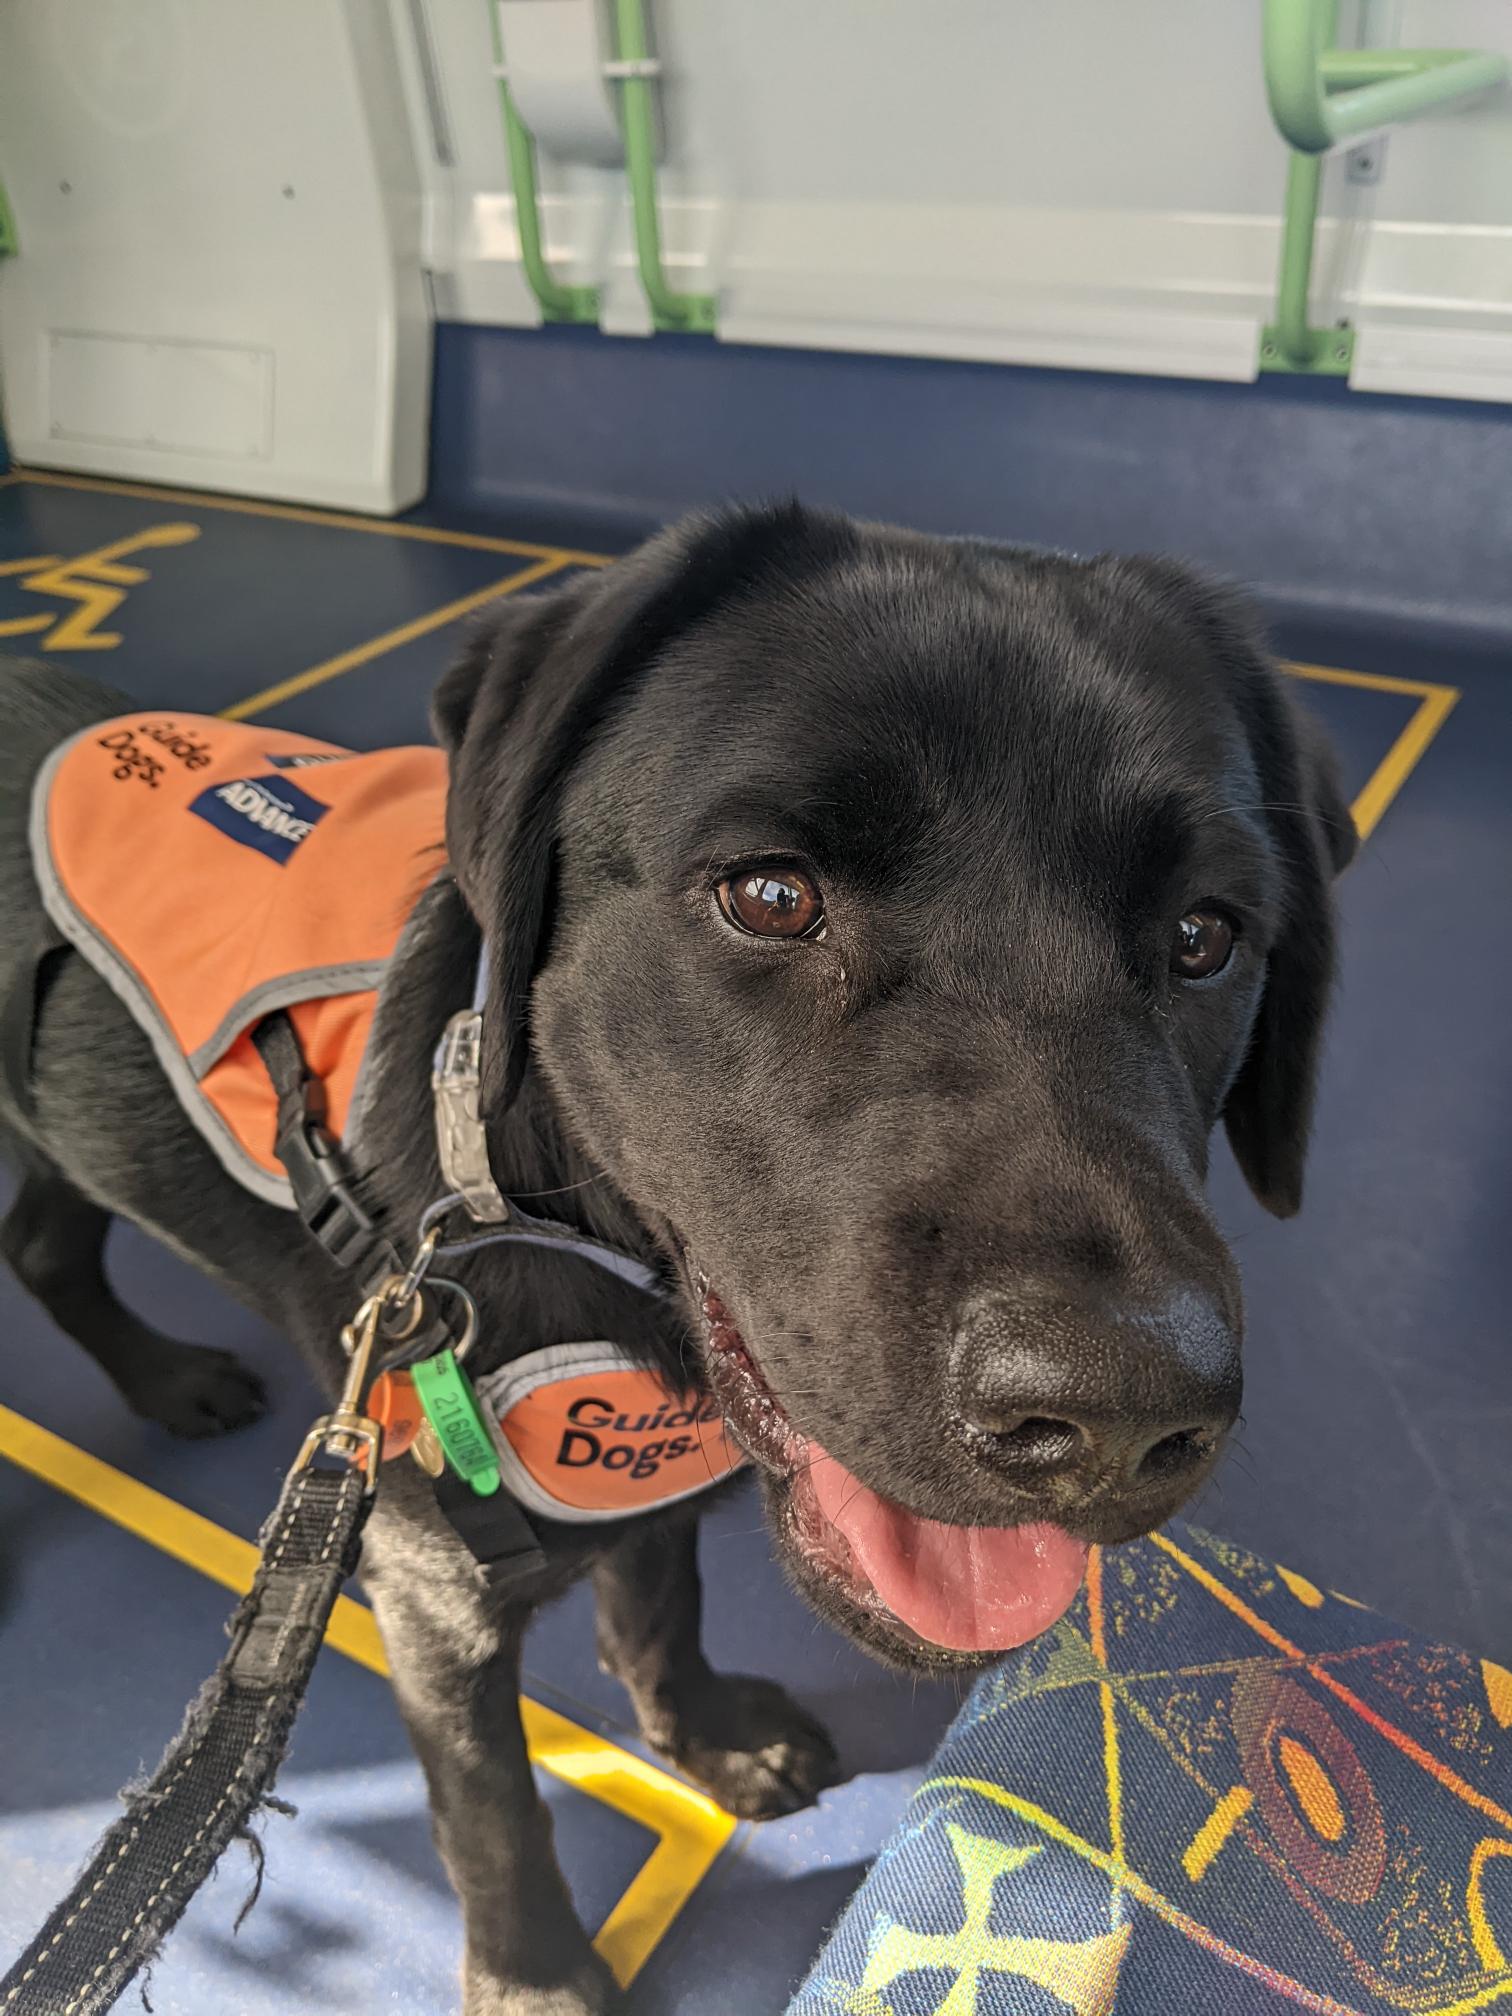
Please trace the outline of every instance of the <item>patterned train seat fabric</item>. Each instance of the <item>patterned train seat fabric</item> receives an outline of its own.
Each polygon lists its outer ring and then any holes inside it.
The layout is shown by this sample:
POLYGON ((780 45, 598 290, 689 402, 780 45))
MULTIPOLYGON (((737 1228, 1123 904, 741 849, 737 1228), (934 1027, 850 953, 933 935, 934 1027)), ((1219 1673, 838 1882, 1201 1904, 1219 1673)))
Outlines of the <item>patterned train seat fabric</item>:
POLYGON ((273 1151, 277 1100, 248 1033, 273 1008, 290 1014, 312 1073, 325 1085, 330 1130, 339 1136, 350 1114, 384 967, 421 893, 444 864, 445 758, 440 750, 417 746, 357 754, 302 735, 193 715, 140 713, 92 725, 56 750, 37 780, 32 817, 33 860, 46 907, 59 929, 101 973, 144 1027, 180 1101, 230 1173, 263 1199, 292 1209, 293 1193, 273 1151))
POLYGON ((1156 1537, 1093 1555, 1087 1586, 1061 1625, 977 1682, 900 1825, 833 1932, 787 2016, 1283 2016, 1302 2010, 1325 2016, 1460 2016, 1512 2004, 1512 1670, 1417 1638, 1370 1611, 1217 1539, 1176 1525, 1156 1537))

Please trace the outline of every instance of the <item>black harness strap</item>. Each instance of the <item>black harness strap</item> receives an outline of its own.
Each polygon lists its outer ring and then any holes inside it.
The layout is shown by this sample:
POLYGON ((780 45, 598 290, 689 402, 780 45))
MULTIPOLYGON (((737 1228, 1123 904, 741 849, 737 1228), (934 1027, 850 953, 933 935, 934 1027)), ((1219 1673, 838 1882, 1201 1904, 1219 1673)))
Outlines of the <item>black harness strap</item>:
POLYGON ((293 1024, 285 1012, 270 1013, 251 1030, 251 1039, 268 1073, 277 1098, 275 1152, 288 1174, 298 1213, 307 1228, 341 1267, 352 1270, 366 1294, 387 1274, 406 1271, 398 1253, 354 1193, 340 1147, 326 1125, 327 1108, 323 1083, 310 1073, 293 1024))
MULTIPOLYGON (((286 1013, 274 1012, 257 1025, 251 1035, 279 1098, 275 1152, 287 1171, 303 1223, 339 1264, 352 1270, 367 1294, 386 1277, 406 1270, 396 1250, 354 1194, 340 1145, 327 1129, 324 1087, 309 1071, 295 1030, 286 1013)), ((502 1491, 484 1500, 450 1472, 437 1481, 437 1499, 447 1519, 470 1552, 478 1578, 493 1591, 504 1591, 535 1578, 546 1566, 540 1539, 522 1507, 502 1491)), ((411 1352, 439 1350, 452 1340, 437 1314, 408 1342, 411 1352)))
POLYGON ((542 1542, 524 1509, 502 1489, 487 1497, 479 1497, 466 1482, 449 1471, 436 1481, 436 1496, 439 1507, 472 1556, 476 1578, 490 1591, 504 1594, 544 1572, 547 1564, 542 1542))
POLYGON ((254 1583, 230 1622, 231 1649, 198 1696, 148 1785, 127 1794, 127 1810, 106 1833, 71 1891, 0 1983, 0 2016, 92 2016, 109 2009, 157 1949, 232 1838, 243 1834, 273 1785, 329 1619, 343 1582, 356 1566, 360 1536, 371 1502, 362 1473, 344 1463, 339 1469, 306 1467, 293 1472, 261 1540, 262 1556, 254 1583))
MULTIPOLYGON (((326 1126, 327 1106, 323 1082, 310 1072, 294 1026, 287 1014, 276 1010, 252 1028, 251 1036, 278 1099, 274 1151, 288 1175, 300 1221, 337 1264, 351 1272, 363 1295, 373 1294, 386 1278, 406 1272, 406 1264, 376 1218, 359 1199, 342 1147, 326 1126)), ((408 1342, 412 1353, 440 1350, 450 1341, 450 1331, 434 1312, 408 1342)))

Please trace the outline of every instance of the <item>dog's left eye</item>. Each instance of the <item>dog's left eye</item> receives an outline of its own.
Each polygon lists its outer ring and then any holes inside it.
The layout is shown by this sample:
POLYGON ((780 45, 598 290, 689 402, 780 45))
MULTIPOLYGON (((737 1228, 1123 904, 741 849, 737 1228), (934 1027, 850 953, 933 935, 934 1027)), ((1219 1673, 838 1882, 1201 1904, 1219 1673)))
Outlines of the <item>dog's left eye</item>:
POLYGON ((1178 923, 1171 947, 1171 970, 1178 977, 1189 980, 1206 979, 1220 972, 1228 963, 1232 955, 1236 934, 1232 921, 1221 912, 1213 909, 1198 909, 1186 913, 1178 923))
POLYGON ((815 885, 799 871, 785 867, 755 867, 725 879, 718 885, 717 898, 726 919, 745 934, 769 938, 796 939, 819 934, 824 922, 823 898, 815 885))

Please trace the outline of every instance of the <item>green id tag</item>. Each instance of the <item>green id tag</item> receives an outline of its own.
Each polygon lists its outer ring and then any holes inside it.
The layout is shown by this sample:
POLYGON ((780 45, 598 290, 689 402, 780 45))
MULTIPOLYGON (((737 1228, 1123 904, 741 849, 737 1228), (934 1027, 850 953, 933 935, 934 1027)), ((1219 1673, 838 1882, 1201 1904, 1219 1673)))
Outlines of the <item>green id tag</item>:
POLYGON ((449 1348, 430 1358, 416 1363, 410 1369, 424 1411, 435 1430, 449 1464, 479 1496, 491 1496, 500 1489, 501 1481, 496 1451, 467 1376, 449 1348))

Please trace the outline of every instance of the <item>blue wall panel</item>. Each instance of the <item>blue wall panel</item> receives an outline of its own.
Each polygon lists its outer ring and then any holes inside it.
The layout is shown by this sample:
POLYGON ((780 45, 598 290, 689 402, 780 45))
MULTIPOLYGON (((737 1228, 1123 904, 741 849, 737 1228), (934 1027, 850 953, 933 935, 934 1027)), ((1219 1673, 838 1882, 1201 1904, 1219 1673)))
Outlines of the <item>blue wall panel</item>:
POLYGON ((1386 632, 1404 623, 1469 648, 1498 646, 1512 630, 1512 412, 1498 406, 1353 394, 1336 382, 1274 378, 1238 385, 726 345, 699 338, 614 339, 572 328, 528 331, 443 324, 436 351, 432 505, 469 513, 571 519, 580 539, 586 515, 623 541, 688 508, 726 498, 793 494, 933 530, 1041 542, 1073 550, 1162 548, 1254 584, 1281 618, 1386 632))

